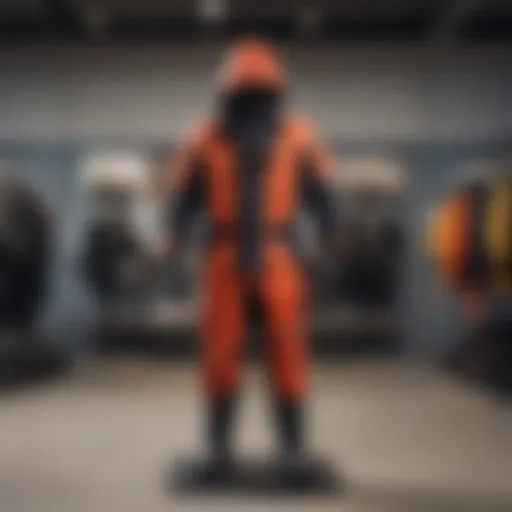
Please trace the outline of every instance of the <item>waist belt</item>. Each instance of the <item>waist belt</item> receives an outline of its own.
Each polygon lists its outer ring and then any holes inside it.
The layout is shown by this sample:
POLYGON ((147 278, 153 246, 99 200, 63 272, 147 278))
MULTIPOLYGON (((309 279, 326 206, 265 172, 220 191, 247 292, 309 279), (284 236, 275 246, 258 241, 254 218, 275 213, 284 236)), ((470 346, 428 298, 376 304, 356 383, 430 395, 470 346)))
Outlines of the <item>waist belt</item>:
MULTIPOLYGON (((261 226, 256 236, 257 236, 263 239, 275 239, 288 242, 294 240, 294 229, 292 224, 283 224, 281 225, 267 225, 261 226)), ((213 242, 237 241, 241 239, 242 234, 239 226, 233 225, 213 225, 210 230, 210 240, 213 242)))

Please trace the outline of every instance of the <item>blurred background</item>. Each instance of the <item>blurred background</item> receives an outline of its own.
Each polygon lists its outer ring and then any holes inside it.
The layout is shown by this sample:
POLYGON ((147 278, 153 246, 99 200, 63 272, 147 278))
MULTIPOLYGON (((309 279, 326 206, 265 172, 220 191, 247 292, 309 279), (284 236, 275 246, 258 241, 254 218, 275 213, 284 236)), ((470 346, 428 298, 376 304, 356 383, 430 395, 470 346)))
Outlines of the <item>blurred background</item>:
MULTIPOLYGON (((156 254, 167 236, 161 220, 170 199, 161 186, 171 158, 187 132, 213 103, 215 69, 228 43, 243 34, 261 34, 275 41, 291 75, 290 103, 309 116, 336 159, 333 183, 352 250, 342 258, 330 257, 327 271, 314 226, 305 217, 301 222, 301 239, 313 285, 312 336, 316 381, 311 413, 313 443, 345 471, 350 485, 346 496, 323 504, 330 510, 379 510, 512 510, 512 415, 500 399, 512 389, 512 358, 508 350, 508 369, 500 367, 500 385, 484 391, 474 383, 493 384, 493 345, 459 295, 441 285, 425 249, 425 222, 434 202, 451 187, 478 176, 486 176, 512 164, 512 4, 505 0, 317 0, 308 2, 285 0, 4 0, 0 2, 0 156, 2 207, 0 227, 0 380, 7 391, 0 396, 0 508, 5 511, 182 509, 158 487, 159 473, 176 451, 200 443, 201 399, 195 376, 196 277, 201 258, 201 226, 180 268, 156 269, 156 254), (14 392, 11 386, 48 374, 60 376, 14 392), (453 361, 469 380, 456 378, 443 367, 453 361), (477 335, 479 351, 470 352, 477 335)), ((240 442, 250 450, 264 450, 268 443, 263 385, 249 363, 248 405, 240 442)), ((501 319, 512 314, 508 299, 499 301, 501 319)), ((237 503, 236 510, 258 509, 255 501, 237 503)), ((320 503, 311 502, 303 510, 320 510, 320 503)))

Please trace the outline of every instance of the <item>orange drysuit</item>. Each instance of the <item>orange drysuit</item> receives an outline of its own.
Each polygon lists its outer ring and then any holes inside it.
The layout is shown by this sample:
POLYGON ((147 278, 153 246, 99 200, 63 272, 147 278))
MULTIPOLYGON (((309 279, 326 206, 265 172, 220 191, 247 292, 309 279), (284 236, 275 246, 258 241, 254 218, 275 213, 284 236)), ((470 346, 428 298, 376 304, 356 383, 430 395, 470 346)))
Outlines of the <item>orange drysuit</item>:
POLYGON ((325 236, 334 235, 335 221, 332 202, 327 199, 326 178, 330 170, 330 159, 305 120, 281 107, 286 78, 277 58, 265 43, 253 39, 242 41, 230 51, 219 75, 219 110, 194 132, 175 160, 172 174, 177 179, 178 197, 172 218, 173 234, 179 238, 187 234, 192 216, 201 206, 211 230, 203 276, 201 343, 206 392, 215 399, 230 395, 237 388, 241 344, 246 334, 248 317, 247 304, 255 298, 259 305, 272 383, 277 396, 287 399, 299 399, 305 392, 308 380, 305 313, 306 283, 294 246, 294 224, 301 207, 307 205, 317 211, 325 236))

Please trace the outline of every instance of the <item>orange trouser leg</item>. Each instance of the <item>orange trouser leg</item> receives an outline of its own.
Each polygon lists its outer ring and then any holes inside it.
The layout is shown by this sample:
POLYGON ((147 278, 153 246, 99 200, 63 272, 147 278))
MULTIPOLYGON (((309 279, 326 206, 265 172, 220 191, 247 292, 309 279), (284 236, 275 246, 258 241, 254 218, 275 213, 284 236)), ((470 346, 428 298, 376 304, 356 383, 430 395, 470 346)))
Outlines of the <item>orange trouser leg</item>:
POLYGON ((307 335, 304 314, 305 295, 302 276, 294 262, 289 259, 279 256, 274 261, 270 257, 268 266, 264 271, 261 294, 264 308, 264 329, 268 344, 267 351, 270 368, 270 376, 275 392, 280 398, 289 399, 297 399, 303 397, 308 385, 307 335))
POLYGON ((240 359, 240 348, 244 333, 244 315, 242 283, 234 265, 232 255, 220 252, 212 254, 207 262, 206 269, 203 312, 202 339, 202 359, 205 391, 211 398, 223 398, 233 393, 238 384, 240 359))

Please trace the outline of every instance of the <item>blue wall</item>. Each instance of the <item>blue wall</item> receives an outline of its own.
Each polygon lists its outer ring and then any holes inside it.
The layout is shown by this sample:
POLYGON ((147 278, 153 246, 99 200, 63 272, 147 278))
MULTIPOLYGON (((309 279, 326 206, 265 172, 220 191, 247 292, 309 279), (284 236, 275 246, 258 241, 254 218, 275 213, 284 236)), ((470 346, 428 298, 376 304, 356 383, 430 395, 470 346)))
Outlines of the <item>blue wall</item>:
MULTIPOLYGON (((423 252, 425 215, 431 202, 447 187, 459 178, 468 164, 477 159, 495 154, 492 145, 459 144, 450 146, 446 144, 432 145, 421 147, 400 148, 400 154, 404 156, 410 172, 409 188, 403 211, 403 221, 406 228, 409 242, 408 255, 405 271, 404 303, 405 347, 409 353, 433 356, 443 353, 452 343, 461 325, 453 297, 446 297, 440 303, 435 279, 423 252)), ((0 145, 0 160, 9 159, 18 163, 22 171, 46 197, 55 212, 57 244, 54 260, 51 299, 46 307, 43 323, 45 331, 60 343, 74 351, 79 351, 83 346, 91 304, 86 291, 76 269, 76 260, 79 253, 84 224, 91 209, 84 190, 80 185, 79 164, 84 149, 76 146, 46 146, 0 145)), ((364 151, 364 147, 358 147, 358 151, 364 151)))

